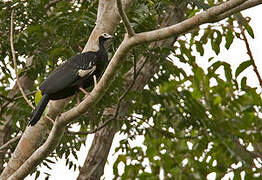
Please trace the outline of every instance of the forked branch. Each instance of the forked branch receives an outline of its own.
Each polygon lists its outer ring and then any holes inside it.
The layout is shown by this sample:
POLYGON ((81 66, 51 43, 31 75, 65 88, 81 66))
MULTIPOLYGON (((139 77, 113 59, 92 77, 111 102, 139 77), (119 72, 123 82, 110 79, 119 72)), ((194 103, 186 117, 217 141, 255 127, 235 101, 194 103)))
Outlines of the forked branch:
POLYGON ((126 30, 129 36, 134 36, 135 34, 135 33, 131 25, 125 12, 123 9, 122 5, 121 0, 117 0, 117 5, 119 13, 120 16, 124 24, 126 30))

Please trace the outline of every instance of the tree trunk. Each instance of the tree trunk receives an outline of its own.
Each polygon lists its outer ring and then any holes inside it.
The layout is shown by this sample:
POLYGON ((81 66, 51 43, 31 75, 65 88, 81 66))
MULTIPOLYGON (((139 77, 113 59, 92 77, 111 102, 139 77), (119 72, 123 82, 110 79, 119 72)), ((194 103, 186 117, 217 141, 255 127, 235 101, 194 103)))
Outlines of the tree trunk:
MULTIPOLYGON (((104 168, 113 140, 115 134, 119 129, 119 127, 112 125, 106 127, 102 129, 96 133, 83 166, 80 171, 80 173, 77 179, 80 180, 94 180, 98 179, 102 176, 104 172, 104 168)), ((144 61, 147 61, 137 78, 132 90, 140 90, 144 88, 144 87, 152 77, 158 71, 161 64, 159 59, 146 59, 149 57, 142 57, 139 61, 137 68, 138 70, 143 65, 144 61)), ((161 27, 165 27, 169 25, 178 23, 184 19, 184 6, 179 8, 170 7, 168 12, 166 13, 161 27)), ((172 47, 175 39, 173 37, 168 39, 164 40, 153 43, 151 43, 150 48, 157 47, 172 47)), ((130 103, 127 98, 123 103, 122 101, 119 111, 120 112, 119 116, 122 117, 126 115, 130 103)), ((128 88, 128 86, 132 83, 133 79, 132 80, 134 70, 132 68, 125 76, 125 81, 124 89, 128 88)), ((116 109, 111 109, 107 108, 109 109, 105 109, 104 114, 105 119, 109 119, 114 113, 116 109)))
MULTIPOLYGON (((12 126, 12 116, 9 114, 2 114, 1 116, 3 119, 3 125, 0 126, 0 146, 1 146, 7 142, 9 139, 10 141, 10 132, 13 132, 9 130, 12 126)), ((33 80, 26 74, 19 78, 19 81, 22 87, 25 92, 29 91, 33 86, 33 80)), ((12 99, 13 98, 17 95, 20 94, 20 91, 18 87, 17 82, 12 89, 8 94, 8 97, 12 99)), ((4 157, 7 149, 5 150, 0 151, 0 172, 2 172, 4 168, 4 157)), ((15 104, 15 102, 10 102, 10 104, 8 104, 6 108, 11 109, 9 108, 14 108, 15 104)), ((32 57, 31 57, 27 59, 27 66, 31 63, 32 59, 32 57)))

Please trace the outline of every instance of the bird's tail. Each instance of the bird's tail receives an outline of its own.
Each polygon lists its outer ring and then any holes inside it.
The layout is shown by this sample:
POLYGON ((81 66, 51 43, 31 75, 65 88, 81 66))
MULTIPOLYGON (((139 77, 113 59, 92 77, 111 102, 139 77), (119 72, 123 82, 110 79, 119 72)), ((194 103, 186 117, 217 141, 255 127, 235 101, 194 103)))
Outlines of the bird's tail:
POLYGON ((29 125, 33 126, 34 125, 40 120, 41 116, 45 109, 49 101, 49 96, 46 94, 44 94, 41 99, 40 101, 32 113, 32 114, 29 121, 28 125, 31 126, 29 125))

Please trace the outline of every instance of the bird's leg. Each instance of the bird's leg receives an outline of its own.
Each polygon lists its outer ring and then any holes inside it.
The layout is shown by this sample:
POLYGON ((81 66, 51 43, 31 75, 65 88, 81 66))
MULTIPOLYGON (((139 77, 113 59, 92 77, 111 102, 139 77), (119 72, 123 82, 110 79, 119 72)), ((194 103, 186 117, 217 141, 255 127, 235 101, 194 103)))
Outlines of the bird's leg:
POLYGON ((84 89, 81 87, 78 88, 87 96, 91 95, 89 94, 91 93, 89 93, 84 89))
POLYGON ((80 104, 80 101, 79 94, 75 94, 77 104, 80 104))
POLYGON ((52 118, 47 115, 45 116, 53 125, 55 122, 52 118))
POLYGON ((95 75, 93 75, 94 83, 94 88, 97 84, 97 79, 95 75))

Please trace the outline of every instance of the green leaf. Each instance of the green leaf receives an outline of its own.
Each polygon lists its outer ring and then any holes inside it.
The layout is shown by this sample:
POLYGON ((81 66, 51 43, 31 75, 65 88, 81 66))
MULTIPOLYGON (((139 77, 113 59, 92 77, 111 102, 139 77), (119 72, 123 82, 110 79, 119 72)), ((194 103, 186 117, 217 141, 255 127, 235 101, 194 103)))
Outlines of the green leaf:
POLYGON ((200 54, 202 57, 204 53, 204 49, 202 44, 198 41, 195 42, 196 48, 196 49, 200 54))
POLYGON ((226 34, 226 38, 225 36, 226 40, 225 48, 228 49, 230 48, 228 47, 230 47, 232 43, 234 38, 233 34, 231 30, 228 30, 226 34))
POLYGON ((35 105, 37 105, 41 99, 42 97, 41 91, 39 90, 38 90, 35 95, 35 105))
POLYGON ((235 75, 236 79, 238 77, 241 72, 242 72, 251 65, 252 65, 252 61, 250 60, 246 61, 245 61, 240 64, 236 70, 235 75))
POLYGON ((219 54, 220 50, 220 44, 222 40, 222 36, 220 32, 219 31, 215 31, 211 37, 211 44, 212 48, 217 55, 219 54), (216 33, 216 37, 214 37, 215 35, 216 33))
POLYGON ((232 70, 230 64, 226 63, 224 63, 224 67, 226 79, 229 81, 233 80, 232 79, 232 70))
POLYGON ((126 156, 124 155, 120 155, 119 154, 118 159, 120 163, 122 161, 125 165, 126 163, 126 156))
POLYGON ((254 33, 252 27, 247 23, 245 23, 244 26, 250 36, 254 39, 254 33))
POLYGON ((217 96, 216 98, 215 96, 214 103, 216 105, 217 105, 221 104, 222 100, 222 97, 221 96, 217 96))
POLYGON ((40 171, 36 171, 35 178, 35 180, 37 180, 40 174, 40 171))
POLYGON ((245 89, 247 87, 246 80, 247 82, 247 77, 243 77, 241 80, 241 89, 245 89))

